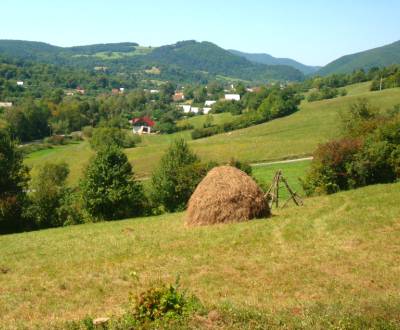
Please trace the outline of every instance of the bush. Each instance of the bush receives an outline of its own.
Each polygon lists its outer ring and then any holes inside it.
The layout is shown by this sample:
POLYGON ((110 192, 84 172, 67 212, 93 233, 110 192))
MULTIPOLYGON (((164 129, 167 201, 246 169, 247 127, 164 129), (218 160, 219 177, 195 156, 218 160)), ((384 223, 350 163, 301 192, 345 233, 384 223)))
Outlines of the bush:
POLYGON ((67 143, 65 136, 61 135, 55 135, 48 137, 43 140, 44 143, 46 144, 59 145, 63 145, 67 143))
POLYGON ((86 126, 82 128, 82 132, 84 136, 84 137, 89 138, 91 138, 92 137, 94 128, 91 126, 86 126))
POLYGON ((148 321, 153 321, 164 318, 172 319, 181 317, 183 315, 188 304, 188 300, 186 296, 185 292, 180 292, 178 281, 173 285, 166 285, 162 283, 156 284, 147 290, 141 293, 136 299, 134 305, 133 316, 141 322, 148 321))
POLYGON ((0 233, 10 233, 20 231, 26 229, 26 224, 24 221, 22 214, 26 201, 26 195, 27 183, 29 179, 29 175, 28 168, 23 163, 23 154, 18 148, 15 142, 11 138, 9 133, 4 130, 0 130, 0 215, 0 233))
POLYGON ((99 150, 104 147, 107 147, 113 145, 117 147, 124 148, 130 148, 135 147, 138 142, 142 141, 140 137, 130 132, 125 131, 118 128, 106 127, 102 127, 93 130, 92 136, 90 142, 91 147, 95 150, 99 150))
POLYGON ((88 214, 96 220, 112 220, 125 218, 137 215, 143 214, 146 202, 141 184, 134 180, 132 168, 126 156, 121 149, 114 145, 110 145, 99 150, 86 169, 84 177, 80 184, 82 193, 83 207, 88 214))
POLYGON ((159 167, 153 174, 152 178, 151 199, 156 206, 160 206, 165 210, 171 212, 185 209, 187 203, 196 186, 206 174, 212 164, 202 164, 197 156, 189 148, 186 142, 182 139, 178 139, 173 142, 161 160, 159 167))
POLYGON ((363 101, 351 107, 344 126, 344 133, 348 136, 340 140, 335 140, 319 146, 315 153, 311 168, 303 185, 307 194, 320 193, 333 193, 338 191, 372 184, 392 182, 400 178, 400 172, 399 168, 400 160, 400 112, 396 108, 386 114, 381 114, 377 111, 372 109, 363 101))
POLYGON ((55 164, 47 163, 40 167, 37 175, 33 180, 31 186, 32 192, 30 195, 30 205, 26 212, 27 217, 31 220, 35 228, 39 229, 63 226, 64 222, 59 213, 64 197, 69 193, 65 183, 69 173, 69 169, 67 163, 55 164))

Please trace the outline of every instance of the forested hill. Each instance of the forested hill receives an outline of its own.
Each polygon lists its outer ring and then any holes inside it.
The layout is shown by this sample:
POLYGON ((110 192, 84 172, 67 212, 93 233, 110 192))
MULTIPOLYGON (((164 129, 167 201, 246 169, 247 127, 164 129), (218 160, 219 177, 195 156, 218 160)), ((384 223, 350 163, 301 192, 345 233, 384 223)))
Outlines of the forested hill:
POLYGON ((96 67, 106 67, 110 72, 118 73, 135 72, 145 76, 152 75, 152 79, 179 81, 203 82, 218 76, 222 79, 238 79, 256 82, 279 81, 298 81, 303 79, 304 75, 299 71, 289 66, 281 65, 268 65, 251 62, 239 56, 234 55, 212 43, 208 42, 184 41, 171 45, 154 48, 148 47, 142 47, 135 43, 100 44, 95 45, 71 47, 59 47, 39 42, 11 40, 0 40, 0 56, 33 61, 49 64, 64 65, 89 69, 96 67))
POLYGON ((243 57, 252 62, 270 65, 283 65, 290 66, 298 70, 307 75, 314 73, 322 67, 314 66, 308 66, 289 58, 277 58, 265 53, 248 53, 242 52, 235 50, 229 50, 232 54, 243 57))
POLYGON ((147 56, 148 60, 163 64, 172 65, 176 65, 186 70, 195 69, 199 71, 206 71, 214 75, 219 75, 239 78, 247 80, 289 80, 294 81, 303 79, 303 74, 299 71, 288 66, 278 65, 271 66, 262 64, 253 63, 239 56, 232 54, 228 51, 223 49, 212 43, 208 42, 184 41, 172 45, 164 46, 157 48, 147 56))
POLYGON ((394 64, 400 64, 400 40, 391 44, 381 47, 357 53, 350 55, 344 56, 330 63, 317 72, 319 75, 327 75, 335 73, 349 73, 358 69, 369 69, 375 67, 382 67, 394 64))

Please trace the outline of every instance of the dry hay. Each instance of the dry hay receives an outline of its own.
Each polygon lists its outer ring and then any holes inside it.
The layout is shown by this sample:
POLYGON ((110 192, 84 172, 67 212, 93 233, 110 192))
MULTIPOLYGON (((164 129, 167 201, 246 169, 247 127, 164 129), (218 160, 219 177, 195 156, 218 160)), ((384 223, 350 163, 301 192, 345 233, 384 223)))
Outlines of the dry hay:
POLYGON ((270 215, 270 211, 262 191, 250 176, 238 169, 230 166, 222 166, 212 169, 197 187, 189 201, 186 219, 186 223, 190 225, 204 225, 245 221, 259 217, 265 217, 270 215))

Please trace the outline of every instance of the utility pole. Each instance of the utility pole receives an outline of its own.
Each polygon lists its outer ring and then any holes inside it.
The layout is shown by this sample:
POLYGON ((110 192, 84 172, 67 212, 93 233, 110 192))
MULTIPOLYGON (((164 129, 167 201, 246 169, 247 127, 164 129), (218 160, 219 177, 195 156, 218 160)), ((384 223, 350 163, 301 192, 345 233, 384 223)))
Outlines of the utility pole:
POLYGON ((382 91, 382 88, 383 78, 381 75, 380 84, 380 91, 382 91))

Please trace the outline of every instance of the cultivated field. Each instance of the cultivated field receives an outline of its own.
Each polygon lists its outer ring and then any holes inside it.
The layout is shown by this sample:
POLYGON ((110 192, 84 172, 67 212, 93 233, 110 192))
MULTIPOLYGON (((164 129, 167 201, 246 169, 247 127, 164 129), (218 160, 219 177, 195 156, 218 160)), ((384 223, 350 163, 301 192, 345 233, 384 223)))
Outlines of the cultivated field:
POLYGON ((119 315, 125 309, 129 294, 144 290, 152 280, 161 279, 172 283, 180 273, 182 285, 200 298, 208 309, 217 309, 230 328, 255 328, 257 324, 277 328, 367 328, 367 324, 384 329, 400 327, 399 269, 400 247, 400 184, 379 185, 323 197, 307 199, 304 208, 293 207, 273 212, 274 216, 267 220, 256 220, 245 223, 188 229, 183 223, 184 214, 172 214, 155 217, 68 227, 0 237, 0 329, 43 327, 48 328, 72 319, 83 319, 86 315, 97 316, 119 315), (138 281, 132 279, 132 272, 137 272, 138 281))

